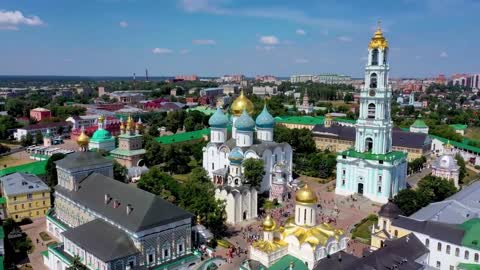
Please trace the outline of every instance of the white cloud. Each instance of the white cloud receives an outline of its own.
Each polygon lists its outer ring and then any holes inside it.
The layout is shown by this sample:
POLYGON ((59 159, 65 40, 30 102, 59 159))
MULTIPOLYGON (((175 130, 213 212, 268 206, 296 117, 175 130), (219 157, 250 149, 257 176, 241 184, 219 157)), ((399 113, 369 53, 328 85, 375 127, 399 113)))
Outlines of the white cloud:
POLYGON ((120 23, 119 21, 119 26, 123 28, 129 27, 128 26, 128 22, 126 21, 121 21, 120 23))
POLYGON ((337 39, 342 42, 352 42, 352 38, 347 36, 339 36, 337 39))
POLYGON ((302 64, 308 63, 310 61, 307 59, 301 58, 297 58, 296 60, 295 58, 295 63, 302 64))
POLYGON ((289 8, 279 7, 259 8, 255 7, 237 8, 231 8, 226 5, 233 1, 225 0, 177 0, 180 8, 189 13, 204 13, 218 15, 229 15, 262 18, 281 20, 289 21, 300 24, 320 26, 325 28, 346 29, 350 30, 353 28, 358 27, 358 24, 342 19, 334 19, 313 17, 302 11, 289 8))
POLYGON ((260 41, 262 44, 271 45, 275 45, 279 44, 279 39, 277 37, 273 36, 262 36, 260 37, 260 41))
POLYGON ((14 11, 0 10, 0 29, 5 30, 18 30, 18 26, 21 25, 33 26, 37 26, 45 24, 38 16, 24 16, 22 12, 17 10, 14 11))
POLYGON ((190 53, 190 50, 186 49, 182 49, 181 51, 180 49, 180 54, 184 54, 183 55, 190 53))
POLYGON ((440 53, 440 57, 443 58, 447 58, 448 56, 447 52, 444 51, 440 53))
POLYGON ((297 29, 296 32, 296 34, 301 35, 306 35, 306 31, 302 29, 297 29))
POLYGON ((193 40, 192 43, 196 45, 216 45, 216 41, 215 40, 207 39, 195 39, 197 40, 193 40))
POLYGON ((173 53, 173 50, 166 48, 154 48, 152 51, 153 54, 168 54, 173 53))

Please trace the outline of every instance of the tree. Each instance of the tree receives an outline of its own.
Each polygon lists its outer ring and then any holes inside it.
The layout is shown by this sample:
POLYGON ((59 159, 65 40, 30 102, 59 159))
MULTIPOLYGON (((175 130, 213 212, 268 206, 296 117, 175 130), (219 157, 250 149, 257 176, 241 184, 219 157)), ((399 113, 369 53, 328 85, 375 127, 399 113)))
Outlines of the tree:
POLYGON ((459 182, 461 182, 462 183, 465 176, 467 172, 466 169, 466 165, 465 161, 461 155, 460 154, 456 154, 455 157, 457 164, 460 168, 459 173, 459 182))
POLYGON ((7 138, 11 135, 10 134, 9 130, 19 127, 20 125, 13 116, 0 116, 0 139, 9 139, 7 138))
POLYGON ((10 151, 10 148, 9 147, 2 144, 0 144, 0 154, 6 153, 10 151))
POLYGON ((244 170, 243 172, 245 183, 246 184, 253 186, 251 187, 259 188, 263 179, 263 177, 265 174, 264 167, 264 163, 262 159, 259 159, 249 158, 245 160, 244 160, 242 164, 244 170))
POLYGON ((37 131, 35 135, 35 143, 36 145, 40 145, 43 144, 43 134, 39 131, 37 131))
POLYGON ((21 140, 21 144, 24 148, 25 147, 29 146, 33 144, 33 136, 29 133, 28 132, 26 136, 22 136, 21 140))
POLYGON ((419 209, 422 207, 423 203, 418 201, 417 191, 410 189, 404 189, 400 191, 399 191, 397 195, 394 197, 394 202, 406 216, 408 216, 414 213, 419 209))
POLYGON ((348 104, 349 103, 353 101, 354 101, 354 97, 352 93, 346 93, 344 96, 344 102, 348 104))
POLYGON ((47 183, 50 187, 54 187, 58 184, 57 171, 55 161, 57 161, 63 159, 66 155, 62 153, 54 153, 48 160, 46 164, 46 172, 45 176, 46 176, 47 183))
POLYGON ((139 188, 159 196, 168 201, 172 202, 176 202, 179 197, 180 191, 180 186, 178 182, 174 180, 171 176, 161 170, 159 167, 156 166, 151 168, 148 172, 141 176, 141 178, 136 186, 139 188))
POLYGON ((88 270, 88 268, 80 262, 82 261, 78 255, 74 255, 76 256, 73 258, 71 266, 67 267, 66 270, 88 270))
POLYGON ((431 202, 436 202, 441 201, 452 195, 457 192, 457 189, 452 181, 442 178, 432 176, 428 175, 420 180, 418 183, 418 188, 417 192, 428 196, 425 198, 428 200, 427 204, 431 202))
POLYGON ((122 182, 127 182, 127 178, 128 172, 127 168, 122 165, 115 160, 114 159, 113 166, 113 173, 114 179, 119 181, 122 182))

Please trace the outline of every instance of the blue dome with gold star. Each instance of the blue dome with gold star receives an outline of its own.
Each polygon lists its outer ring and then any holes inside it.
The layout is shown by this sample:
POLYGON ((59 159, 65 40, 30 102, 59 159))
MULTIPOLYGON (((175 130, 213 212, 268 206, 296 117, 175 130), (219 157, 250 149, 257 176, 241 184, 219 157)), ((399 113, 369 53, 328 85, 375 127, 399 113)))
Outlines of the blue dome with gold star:
POLYGON ((262 128, 273 128, 275 124, 275 121, 273 116, 269 113, 267 108, 265 104, 263 109, 256 119, 256 126, 262 128))
POLYGON ((228 117, 224 114, 220 107, 218 107, 215 113, 210 117, 208 122, 210 126, 210 127, 219 128, 225 128, 227 125, 229 121, 228 117))
POLYGON ((244 109, 242 113, 239 118, 235 121, 235 128, 241 131, 254 131, 255 125, 255 121, 250 116, 245 109, 244 109))

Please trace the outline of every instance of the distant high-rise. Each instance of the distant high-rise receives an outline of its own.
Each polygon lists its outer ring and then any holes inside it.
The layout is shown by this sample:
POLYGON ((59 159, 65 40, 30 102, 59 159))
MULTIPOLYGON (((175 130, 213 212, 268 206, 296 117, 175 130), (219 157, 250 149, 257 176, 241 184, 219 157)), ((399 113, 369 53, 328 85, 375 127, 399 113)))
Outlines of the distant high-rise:
POLYGON ((147 68, 145 71, 146 82, 147 81, 148 82, 149 81, 148 70, 147 68))

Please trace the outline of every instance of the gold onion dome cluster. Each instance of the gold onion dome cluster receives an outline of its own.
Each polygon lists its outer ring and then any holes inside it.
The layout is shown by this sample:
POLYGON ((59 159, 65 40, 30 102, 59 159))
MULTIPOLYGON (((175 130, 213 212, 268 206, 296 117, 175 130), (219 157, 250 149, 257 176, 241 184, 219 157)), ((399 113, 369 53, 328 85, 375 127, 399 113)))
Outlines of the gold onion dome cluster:
POLYGON ((85 134, 84 130, 83 129, 81 133, 77 139, 77 144, 80 146, 86 146, 88 145, 90 140, 89 136, 85 134))
POLYGON ((296 202, 304 204, 313 204, 317 203, 317 197, 314 191, 311 188, 310 189, 306 183, 304 186, 297 191, 295 196, 296 202))
POLYGON ((369 44, 369 48, 372 49, 384 49, 388 48, 388 42, 384 36, 380 27, 378 27, 371 40, 369 44))
POLYGON ((231 106, 231 113, 236 116, 240 116, 245 109, 249 115, 253 115, 254 111, 254 105, 244 94, 242 89, 240 96, 236 98, 233 102, 231 106))
POLYGON ((134 122, 132 117, 130 115, 127 120, 126 128, 127 130, 131 130, 133 128, 134 122))
POLYGON ((269 213, 264 220, 262 224, 263 230, 266 231, 274 231, 276 228, 276 223, 269 213))
POLYGON ((100 115, 98 119, 98 123, 103 123, 105 119, 104 115, 100 115))

